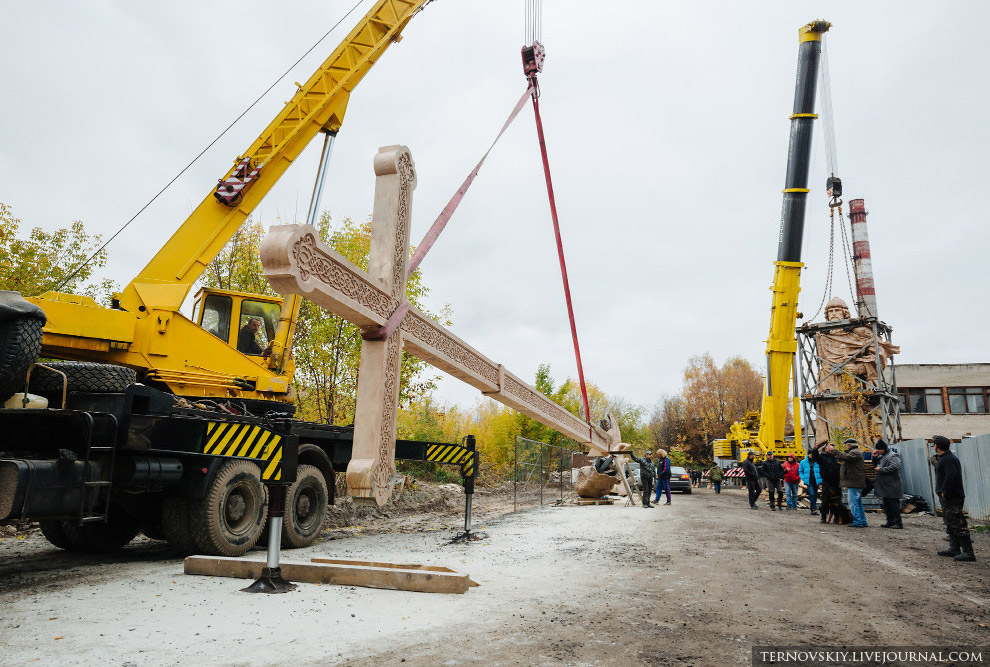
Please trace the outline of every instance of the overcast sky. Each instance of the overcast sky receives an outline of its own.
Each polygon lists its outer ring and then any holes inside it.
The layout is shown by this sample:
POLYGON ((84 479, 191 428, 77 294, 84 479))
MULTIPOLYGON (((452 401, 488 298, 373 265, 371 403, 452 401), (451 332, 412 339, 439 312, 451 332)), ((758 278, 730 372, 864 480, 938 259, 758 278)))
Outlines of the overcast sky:
MULTIPOLYGON (((646 405, 679 389, 688 356, 709 352, 720 362, 733 354, 760 363, 766 337, 800 26, 817 17, 833 21, 828 40, 840 172, 848 198, 866 198, 880 317, 893 326, 901 363, 988 362, 987 247, 988 56, 984 45, 990 2, 702 2, 546 0, 541 38, 547 49, 541 102, 586 375, 608 394, 646 405)), ((81 219, 92 233, 111 235, 353 5, 353 0, 246 0, 233 5, 198 2, 19 2, 0 0, 5 29, 0 46, 0 79, 3 83, 0 197, 28 227, 56 228, 81 219)), ((525 86, 518 53, 523 39, 523 1, 437 0, 419 14, 353 93, 332 160, 324 204, 334 217, 368 218, 375 184, 371 160, 380 145, 409 145, 418 169, 411 236, 417 242, 487 146, 525 86)), ((443 236, 422 265, 433 308, 451 304, 456 335, 526 379, 546 362, 557 379, 576 374, 532 112, 526 108, 493 153, 443 236)), ((372 3, 368 1, 112 245, 106 274, 124 285, 138 272, 294 93, 372 3)), ((829 257, 823 134, 816 128, 800 309, 810 316, 821 299, 829 257)), ((321 142, 314 142, 255 212, 265 225, 303 221, 312 188, 321 142)), ((470 406, 478 394, 450 378, 441 384, 440 399, 470 406)), ((849 298, 845 273, 838 263, 834 291, 849 298)))

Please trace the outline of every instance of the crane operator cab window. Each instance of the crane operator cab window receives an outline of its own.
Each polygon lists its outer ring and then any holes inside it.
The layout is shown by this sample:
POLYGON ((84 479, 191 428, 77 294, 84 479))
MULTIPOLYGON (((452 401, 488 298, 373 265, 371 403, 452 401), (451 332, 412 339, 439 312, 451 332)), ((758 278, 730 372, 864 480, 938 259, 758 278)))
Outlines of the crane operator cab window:
POLYGON ((280 313, 280 305, 272 303, 245 299, 241 304, 237 342, 237 350, 248 355, 262 355, 275 335, 280 313))
POLYGON ((232 299, 228 296, 209 294, 204 301, 201 323, 202 327, 222 340, 227 341, 229 337, 230 324, 232 305, 232 299))

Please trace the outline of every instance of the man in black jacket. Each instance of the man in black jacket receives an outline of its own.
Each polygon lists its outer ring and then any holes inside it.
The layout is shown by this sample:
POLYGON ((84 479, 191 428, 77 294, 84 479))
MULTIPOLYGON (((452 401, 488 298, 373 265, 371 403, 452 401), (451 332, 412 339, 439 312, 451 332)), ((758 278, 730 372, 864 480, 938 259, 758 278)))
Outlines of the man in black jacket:
POLYGON ((770 509, 775 512, 778 507, 782 509, 783 505, 783 483, 784 471, 781 462, 775 458, 773 451, 769 451, 766 456, 766 459, 763 465, 763 471, 764 475, 767 479, 770 509), (775 504, 775 492, 776 494, 776 507, 775 504))
POLYGON ((759 477, 759 473, 754 462, 754 452, 749 452, 746 459, 742 465, 748 491, 749 503, 751 509, 757 509, 756 501, 761 491, 759 477))
POLYGON ((841 498, 840 477, 840 466, 835 457, 831 453, 832 448, 827 442, 816 444, 810 455, 811 460, 818 463, 821 477, 821 500, 820 519, 821 523, 828 523, 830 517, 834 517, 837 523, 840 516, 844 515, 841 498))
POLYGON ((936 552, 941 556, 952 557, 957 561, 976 561, 966 518, 962 511, 965 497, 961 471, 961 465, 957 457, 950 450, 950 440, 937 434, 933 438, 937 459, 935 464, 936 484, 935 490, 941 501, 943 518, 950 541, 949 549, 936 552))
POLYGON ((640 480, 642 487, 642 501, 643 507, 650 508, 654 507, 649 501, 654 485, 656 477, 656 468, 652 459, 652 452, 648 450, 645 454, 645 459, 641 459, 630 453, 631 457, 639 464, 640 480))

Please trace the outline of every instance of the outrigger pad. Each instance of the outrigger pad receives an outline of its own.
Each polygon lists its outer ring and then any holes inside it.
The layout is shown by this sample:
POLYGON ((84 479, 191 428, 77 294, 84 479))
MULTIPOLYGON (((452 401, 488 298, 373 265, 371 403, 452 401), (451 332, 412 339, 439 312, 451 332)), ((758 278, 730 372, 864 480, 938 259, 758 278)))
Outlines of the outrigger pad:
POLYGON ((19 292, 0 290, 0 322, 3 322, 24 317, 28 317, 40 320, 44 324, 47 320, 45 313, 40 307, 25 300, 19 292))
POLYGON ((297 585, 286 581, 281 575, 281 568, 273 568, 264 567, 260 577, 253 583, 249 586, 241 590, 241 592, 274 594, 277 593, 286 593, 296 589, 297 585))

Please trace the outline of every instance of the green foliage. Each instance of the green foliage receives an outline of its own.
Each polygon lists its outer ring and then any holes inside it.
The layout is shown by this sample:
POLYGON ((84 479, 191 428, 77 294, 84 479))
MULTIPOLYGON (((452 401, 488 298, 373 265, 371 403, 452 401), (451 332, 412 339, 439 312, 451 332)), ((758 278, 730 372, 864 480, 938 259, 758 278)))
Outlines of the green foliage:
MULTIPOLYGON (((37 296, 44 292, 53 290, 63 282, 70 272, 80 265, 101 245, 101 236, 88 234, 83 223, 77 220, 68 227, 49 232, 37 227, 32 229, 26 238, 18 237, 21 221, 15 217, 8 205, 0 203, 0 290, 10 290, 19 292, 25 296, 37 296)), ((105 266, 107 259, 107 250, 102 250, 58 290, 107 300, 116 287, 111 280, 104 279, 95 284, 90 282, 95 270, 105 266)))

